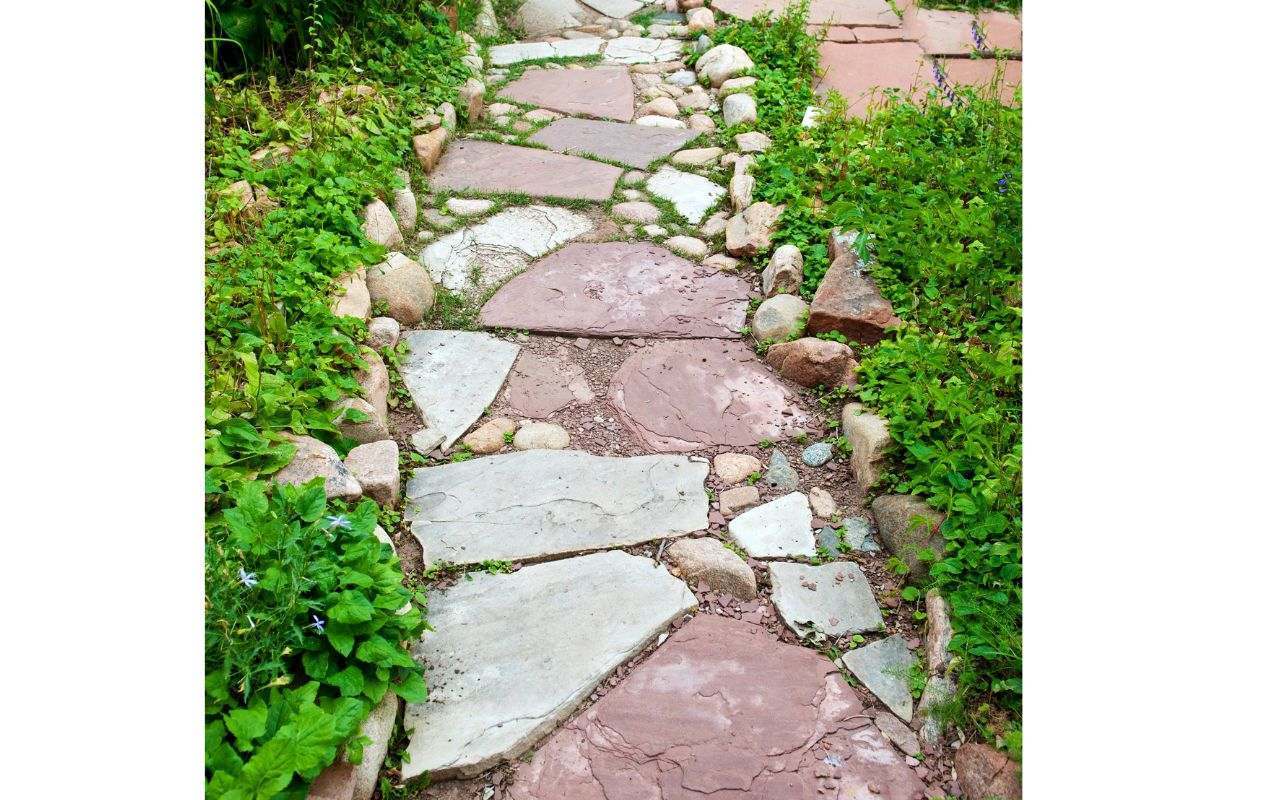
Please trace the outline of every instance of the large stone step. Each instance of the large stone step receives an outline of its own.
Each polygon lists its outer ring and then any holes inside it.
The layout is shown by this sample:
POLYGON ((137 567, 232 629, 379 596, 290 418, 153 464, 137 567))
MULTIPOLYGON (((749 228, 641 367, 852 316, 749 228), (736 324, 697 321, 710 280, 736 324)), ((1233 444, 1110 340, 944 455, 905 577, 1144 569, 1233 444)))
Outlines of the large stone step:
POLYGON ((636 654, 678 616, 698 604, 684 583, 651 560, 614 551, 530 566, 509 575, 479 575, 428 597, 434 631, 425 633, 413 654, 424 666, 431 699, 405 708, 405 728, 411 730, 407 760, 402 769, 405 780, 429 771, 434 778, 473 777, 505 759, 515 758, 568 716, 617 666, 636 654))
POLYGON ((621 168, 578 157, 536 149, 481 140, 454 140, 428 177, 428 184, 433 191, 446 190, 485 193, 519 193, 531 196, 604 201, 612 195, 616 182, 623 172, 621 168))
POLYGON ((406 490, 406 517, 423 548, 423 561, 474 564, 489 560, 528 560, 635 544, 707 529, 709 504, 703 485, 710 468, 706 461, 677 456, 604 457, 574 450, 530 450, 415 470, 406 490))

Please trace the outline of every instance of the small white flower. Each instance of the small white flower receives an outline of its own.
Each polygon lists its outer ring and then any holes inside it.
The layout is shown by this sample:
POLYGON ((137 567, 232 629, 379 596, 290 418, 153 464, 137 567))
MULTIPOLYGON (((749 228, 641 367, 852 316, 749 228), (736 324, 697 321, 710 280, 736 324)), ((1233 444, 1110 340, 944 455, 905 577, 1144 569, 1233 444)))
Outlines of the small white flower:
POLYGON ((252 588, 259 583, 256 573, 246 572, 242 566, 239 570, 239 581, 247 588, 252 588))
POLYGON ((323 633, 324 629, 325 621, 314 614, 312 616, 313 622, 303 628, 314 628, 319 633, 323 633))

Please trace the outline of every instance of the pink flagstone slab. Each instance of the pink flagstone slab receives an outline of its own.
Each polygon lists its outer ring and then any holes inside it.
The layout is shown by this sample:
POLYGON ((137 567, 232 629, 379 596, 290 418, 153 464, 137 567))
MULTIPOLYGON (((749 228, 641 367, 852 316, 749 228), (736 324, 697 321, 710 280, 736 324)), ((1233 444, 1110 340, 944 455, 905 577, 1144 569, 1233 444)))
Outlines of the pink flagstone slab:
POLYGON ((1022 50, 1022 24, 1020 19, 1015 15, 1005 12, 985 11, 978 14, 978 20, 985 30, 986 45, 990 49, 1009 50, 1020 54, 1022 50))
POLYGON ((1014 100, 1014 89, 1022 83, 1022 62, 1017 60, 999 61, 995 59, 944 58, 938 60, 946 75, 949 84, 953 86, 968 85, 983 87, 989 85, 994 81, 998 71, 1002 71, 999 86, 999 97, 1004 104, 1012 104, 1014 100))
POLYGON ((903 19, 903 28, 917 40, 924 51, 930 55, 947 55, 966 56, 977 48, 972 29, 976 19, 970 12, 912 8, 905 13, 903 19))
POLYGON ((555 356, 543 356, 527 351, 522 351, 509 375, 505 397, 512 410, 521 416, 534 419, 546 419, 556 412, 571 405, 589 402, 595 398, 582 367, 569 360, 566 353, 560 353, 555 356))
POLYGON ((577 153, 607 159, 642 169, 653 161, 667 156, 698 136, 697 131, 572 118, 563 118, 550 124, 531 137, 531 141, 563 153, 577 153))
POLYGON ((508 795, 511 800, 709 800, 817 800, 827 798, 910 800, 923 796, 925 786, 875 726, 836 665, 811 650, 782 643, 752 623, 703 614, 681 627, 648 659, 594 705, 557 731, 527 764, 519 765, 508 795))
POLYGON ((634 87, 626 67, 604 66, 590 69, 576 70, 530 70, 498 92, 501 98, 534 105, 570 114, 579 114, 625 122, 631 121, 634 111, 634 87))
POLYGON ((603 201, 612 195, 615 184, 623 172, 621 168, 577 157, 536 149, 478 140, 454 140, 427 179, 433 191, 447 190, 481 192, 515 192, 537 197, 554 197, 603 201))
POLYGON ((775 441, 805 426, 809 417, 792 402, 793 395, 742 341, 699 340, 666 341, 647 346, 623 363, 610 382, 607 399, 627 427, 650 452, 686 452, 714 445, 746 446, 767 438, 775 441))
POLYGON ((846 44, 828 41, 820 44, 820 66, 826 72, 815 89, 821 95, 833 90, 838 91, 849 101, 848 116, 864 116, 882 89, 898 88, 905 97, 922 98, 932 84, 931 70, 926 64, 925 54, 915 42, 891 42, 860 44, 846 44))
MULTIPOLYGON (((829 23, 834 25, 849 26, 858 25, 888 27, 899 27, 900 19, 885 0, 811 0, 807 22, 811 24, 829 23)), ((713 0, 710 4, 714 9, 741 19, 750 19, 762 10, 770 10, 778 17, 788 4, 790 0, 713 0)))
POLYGON ((662 338, 737 338, 745 321, 749 287, 740 278, 687 260, 653 244, 616 242, 597 244, 573 243, 542 259, 503 286, 482 308, 479 321, 488 327, 596 337, 632 336, 662 338))

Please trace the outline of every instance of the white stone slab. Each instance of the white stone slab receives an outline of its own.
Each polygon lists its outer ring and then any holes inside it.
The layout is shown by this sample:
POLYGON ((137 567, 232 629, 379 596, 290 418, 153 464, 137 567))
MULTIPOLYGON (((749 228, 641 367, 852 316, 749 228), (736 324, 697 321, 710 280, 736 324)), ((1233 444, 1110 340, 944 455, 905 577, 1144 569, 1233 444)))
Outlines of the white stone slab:
POLYGON ((431 699, 406 707, 404 724, 411 732, 402 777, 408 779, 429 771, 435 779, 474 776, 504 760, 517 757, 576 710, 604 677, 637 653, 677 617, 697 605, 686 585, 651 560, 614 551, 529 566, 508 575, 477 575, 429 596, 432 626, 413 651, 424 668, 431 699))
POLYGON ((399 371, 426 426, 444 435, 443 448, 449 448, 479 417, 495 398, 518 354, 519 346, 485 333, 457 331, 415 330, 407 333, 401 338, 409 343, 409 355, 399 371))
POLYGON ((715 206, 726 193, 724 188, 702 176, 665 166, 648 178, 646 186, 651 193, 668 200, 674 204, 678 212, 686 218, 690 224, 699 224, 709 209, 715 206))
POLYGON ((772 600, 784 622, 798 634, 813 630, 832 637, 884 629, 883 617, 867 579, 857 564, 847 561, 839 561, 817 566, 785 562, 771 563, 769 567, 773 589, 772 600))
POLYGON ((604 457, 573 450, 530 450, 414 470, 406 491, 406 517, 423 548, 425 561, 470 564, 491 560, 522 560, 629 545, 706 529, 709 505, 703 486, 710 467, 705 461, 670 455, 604 457))
POLYGON ((751 556, 756 558, 777 557, 808 557, 816 555, 816 546, 811 527, 812 516, 807 497, 799 492, 793 492, 762 505, 751 509, 734 518, 729 524, 729 535, 751 556))
POLYGON ((607 63, 629 64, 650 63, 678 60, 682 57, 682 41, 677 39, 653 39, 645 37, 621 37, 609 40, 603 52, 603 60, 607 63))
POLYGON ((643 7, 644 4, 635 0, 581 0, 584 4, 606 16, 616 19, 625 19, 643 7))
POLYGON ((605 40, 596 37, 551 42, 524 42, 494 46, 489 49, 490 65, 499 66, 512 64, 530 60, 558 57, 581 57, 598 54, 605 40))
POLYGON ((470 293, 497 285, 526 268, 531 260, 590 230, 593 225, 589 218, 564 208, 534 205, 509 209, 493 216, 480 223, 443 237, 424 248, 419 257, 435 282, 454 292, 470 293))
POLYGON ((905 722, 910 723, 912 718, 912 697, 907 673, 916 662, 903 637, 897 633, 888 637, 859 647, 843 656, 842 662, 856 677, 892 711, 905 722))

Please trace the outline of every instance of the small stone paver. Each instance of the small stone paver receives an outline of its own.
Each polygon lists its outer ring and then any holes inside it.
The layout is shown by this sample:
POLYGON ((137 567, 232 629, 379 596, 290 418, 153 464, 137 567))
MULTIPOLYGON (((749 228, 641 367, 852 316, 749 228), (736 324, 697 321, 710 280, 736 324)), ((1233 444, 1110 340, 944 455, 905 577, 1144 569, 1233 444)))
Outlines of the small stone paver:
POLYGON ((800 636, 810 629, 834 638, 847 634, 881 630, 884 626, 883 618, 868 581, 857 564, 845 561, 815 566, 795 563, 770 563, 769 569, 773 590, 772 599, 781 619, 800 636))
POLYGON ((524 351, 517 360, 511 372, 504 395, 508 404, 515 413, 533 419, 546 419, 556 412, 575 404, 587 403, 594 399, 594 394, 581 367, 563 355, 550 357, 524 351))
POLYGON ((554 153, 543 150, 480 140, 454 140, 428 177, 428 184, 433 191, 512 192, 534 196, 602 201, 611 197, 615 185, 623 170, 617 167, 574 156, 554 153))
POLYGON ((524 42, 494 46, 489 49, 489 61, 494 67, 518 63, 524 61, 558 57, 579 57, 597 54, 605 40, 598 38, 585 38, 551 42, 524 42))
POLYGON ((495 286, 526 267, 531 260, 592 229, 592 221, 582 214, 559 207, 534 205, 510 208, 475 225, 445 236, 426 246, 418 257, 437 283, 454 292, 468 293, 486 287, 495 286))
POLYGON ((519 346, 484 333, 440 330, 415 330, 404 333, 402 340, 408 343, 409 353, 399 371, 426 426, 444 436, 442 448, 448 448, 469 429, 493 400, 516 359, 519 346))
POLYGON ((901 90, 901 95, 915 100, 923 98, 933 84, 931 69, 927 66, 924 51, 915 42, 895 42, 860 44, 845 44, 827 41, 820 45, 820 67, 827 71, 815 89, 819 95, 837 89, 849 102, 847 117, 865 117, 871 105, 880 94, 879 89, 896 88, 901 90))
POLYGON ((676 631, 658 650, 596 704, 569 722, 537 751, 529 763, 518 766, 507 796, 512 800, 564 800, 568 798, 662 798, 666 800, 704 800, 711 797, 812 800, 829 797, 911 800, 923 796, 924 785, 866 716, 865 710, 834 664, 812 650, 779 642, 759 625, 710 615, 699 615, 676 631))
POLYGON ((681 614, 697 605, 686 585, 648 559, 616 551, 528 566, 512 574, 477 576, 429 596, 433 629, 425 633, 412 654, 426 669, 425 677, 432 693, 426 702, 406 706, 404 726, 411 731, 402 777, 409 779, 429 771, 434 779, 474 776, 508 758, 514 758, 570 715, 600 682, 681 614))
POLYGON ((634 89, 627 68, 618 66, 604 66, 581 70, 528 70, 518 79, 502 87, 498 93, 502 98, 570 114, 581 114, 624 122, 630 121, 634 113, 634 89))
POLYGON ((847 669, 896 715, 909 724, 912 718, 912 698, 908 677, 909 672, 916 661, 902 635, 894 635, 863 645, 848 653, 841 660, 847 669))
POLYGON ((793 492, 749 510, 733 519, 728 527, 730 537, 754 558, 809 557, 817 554, 811 526, 812 517, 807 498, 799 492, 793 492))
POLYGON ((707 528, 709 504, 702 486, 710 465, 679 456, 605 457, 572 450, 540 450, 493 456, 414 470, 406 490, 405 516, 423 547, 424 560, 468 564, 494 559, 523 560, 629 545, 693 532, 707 528))
POLYGON ((530 141, 543 145, 558 153, 573 153, 601 158, 639 168, 645 167, 653 161, 664 158, 697 136, 697 132, 682 128, 677 129, 572 118, 563 118, 552 123, 530 137, 530 141))
POLYGON ((679 568, 683 578, 694 583, 705 581, 709 588, 745 600, 753 599, 757 593, 757 585, 754 573, 743 559, 725 546, 719 539, 711 537, 677 539, 667 550, 669 557, 679 568))
POLYGON ((646 449, 656 452, 684 452, 712 445, 744 446, 758 443, 762 438, 776 439, 795 428, 804 427, 809 418, 802 408, 792 402, 793 392, 778 380, 743 341, 699 339, 657 342, 627 359, 613 376, 609 388, 609 402, 625 426, 634 433, 646 449))
MULTIPOLYGON (((886 0, 811 0, 807 22, 813 25, 828 23, 840 26, 864 25, 869 26, 897 27, 902 23, 886 0)), ((763 10, 770 10, 777 18, 785 9, 790 0, 711 0, 710 4, 714 9, 739 19, 748 20, 763 10)))
POLYGON ((665 166, 652 174, 646 183, 646 188, 653 194, 672 202, 676 209, 691 224, 696 225, 700 223, 708 210, 714 207, 727 192, 723 187, 700 175, 665 166))
POLYGON ((666 338, 736 337, 744 322, 749 288, 741 278, 690 262, 654 244, 615 242, 595 244, 574 243, 543 259, 506 284, 481 308, 480 321, 484 326, 583 336, 636 336, 666 338))
POLYGON ((683 42, 676 39, 654 39, 643 37, 620 37, 608 41, 603 51, 603 61, 607 63, 620 64, 645 64, 677 60, 681 58, 683 42))

